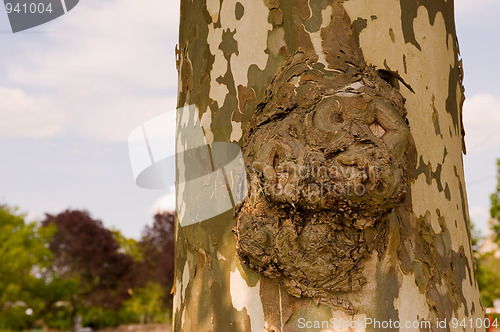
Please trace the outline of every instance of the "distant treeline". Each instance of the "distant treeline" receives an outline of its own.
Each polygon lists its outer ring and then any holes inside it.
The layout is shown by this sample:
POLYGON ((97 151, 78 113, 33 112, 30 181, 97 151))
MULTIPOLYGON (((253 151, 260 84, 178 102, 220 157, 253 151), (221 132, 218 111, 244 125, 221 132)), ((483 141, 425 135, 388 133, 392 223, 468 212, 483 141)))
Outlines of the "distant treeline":
POLYGON ((171 290, 173 283, 174 239, 174 213, 162 213, 154 215, 154 225, 145 227, 140 241, 126 238, 119 231, 106 229, 101 221, 93 218, 87 211, 67 210, 55 215, 49 214, 39 223, 27 223, 24 216, 15 209, 0 204, 0 330, 19 330, 28 329, 42 323, 49 327, 64 330, 71 329, 78 318, 83 326, 97 328, 132 323, 166 323, 170 318, 172 302, 171 290))

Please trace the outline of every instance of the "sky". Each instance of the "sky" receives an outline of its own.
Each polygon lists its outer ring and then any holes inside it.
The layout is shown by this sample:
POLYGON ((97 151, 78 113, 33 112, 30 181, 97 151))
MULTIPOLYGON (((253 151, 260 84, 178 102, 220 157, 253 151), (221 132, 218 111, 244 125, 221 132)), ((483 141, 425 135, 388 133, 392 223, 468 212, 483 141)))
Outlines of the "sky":
MULTIPOLYGON (((24 32, 12 34, 6 12, 0 6, 0 203, 16 206, 28 215, 27 220, 41 220, 45 213, 58 213, 66 209, 87 209, 92 216, 103 221, 106 226, 121 230, 124 235, 138 239, 144 226, 152 223, 153 212, 173 206, 173 198, 164 190, 142 189, 135 185, 130 164, 127 142, 128 135, 138 126, 154 117, 175 109, 177 85, 174 50, 178 40, 179 0, 82 0, 73 10, 55 20, 24 32)), ((467 153, 464 159, 469 206, 471 218, 484 235, 489 214, 489 195, 495 190, 495 161, 500 154, 500 86, 497 82, 500 72, 497 62, 500 57, 500 19, 500 2, 496 0, 455 0, 457 31, 464 65, 467 102, 464 107, 467 153)))

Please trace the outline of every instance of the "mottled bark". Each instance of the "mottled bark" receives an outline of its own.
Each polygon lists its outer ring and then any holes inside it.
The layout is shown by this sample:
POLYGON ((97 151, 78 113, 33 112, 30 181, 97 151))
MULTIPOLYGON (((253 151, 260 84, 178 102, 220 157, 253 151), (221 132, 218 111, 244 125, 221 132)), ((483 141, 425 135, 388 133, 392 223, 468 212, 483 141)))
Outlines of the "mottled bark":
MULTIPOLYGON (((452 0, 238 0, 182 0, 179 51, 179 108, 194 104, 206 142, 233 142, 241 146, 246 165, 249 193, 236 208, 202 222, 176 228, 176 260, 174 294, 174 331, 319 331, 323 328, 301 328, 303 322, 375 319, 381 322, 432 322, 431 331, 446 331, 434 323, 468 318, 466 331, 482 330, 475 320, 484 318, 473 267, 462 159, 464 149, 461 111, 464 98, 452 0), (345 188, 365 187, 363 195, 317 193, 311 183, 320 186, 340 184, 345 188), (357 170, 357 176, 347 178, 338 169, 357 170), (258 191, 267 186, 280 191, 258 191)), ((194 199, 186 185, 177 186, 178 203, 190 200, 192 204, 216 204, 194 199)), ((181 150, 191 147, 191 136, 179 125, 177 147, 181 150)), ((356 330, 399 330, 370 325, 356 330)), ((405 331, 428 330, 426 327, 400 328, 405 331)))

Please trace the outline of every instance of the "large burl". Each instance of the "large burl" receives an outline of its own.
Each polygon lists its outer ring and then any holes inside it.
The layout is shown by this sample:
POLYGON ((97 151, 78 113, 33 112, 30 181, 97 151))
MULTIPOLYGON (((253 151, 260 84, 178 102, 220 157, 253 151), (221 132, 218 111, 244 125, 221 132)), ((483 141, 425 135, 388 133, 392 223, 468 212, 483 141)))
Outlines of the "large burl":
POLYGON ((404 100, 396 89, 379 76, 379 72, 368 66, 347 65, 346 70, 328 70, 302 53, 296 53, 285 63, 271 83, 244 138, 243 150, 249 186, 249 194, 236 211, 237 251, 241 259, 253 269, 267 277, 276 278, 289 293, 297 297, 306 296, 314 298, 318 302, 336 306, 340 303, 339 296, 360 289, 366 283, 363 274, 363 261, 375 250, 384 251, 386 238, 387 216, 404 198, 409 183, 407 152, 411 139, 405 116, 404 100))

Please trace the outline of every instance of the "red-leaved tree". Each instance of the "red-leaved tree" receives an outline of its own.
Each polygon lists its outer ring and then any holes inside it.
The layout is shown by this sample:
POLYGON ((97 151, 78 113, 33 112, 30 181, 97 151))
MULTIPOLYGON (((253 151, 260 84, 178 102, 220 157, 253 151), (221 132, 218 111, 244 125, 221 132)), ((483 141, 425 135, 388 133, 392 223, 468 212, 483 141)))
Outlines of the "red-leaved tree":
POLYGON ((52 268, 57 276, 69 278, 77 278, 79 282, 79 291, 72 299, 75 316, 78 308, 95 306, 112 309, 117 309, 129 295, 128 291, 135 282, 135 272, 134 261, 130 256, 119 251, 119 246, 112 232, 105 228, 100 220, 93 219, 87 211, 67 210, 55 215, 47 214, 42 223, 44 227, 52 224, 57 227, 57 231, 50 242, 50 249, 54 254, 52 268))
POLYGON ((159 283, 166 291, 167 295, 164 300, 166 305, 171 306, 172 300, 172 296, 170 293, 173 283, 174 259, 174 242, 175 240, 174 225, 175 214, 170 212, 157 213, 154 217, 154 222, 152 226, 145 226, 140 244, 143 255, 143 268, 140 269, 139 273, 143 282, 153 281, 159 283))

